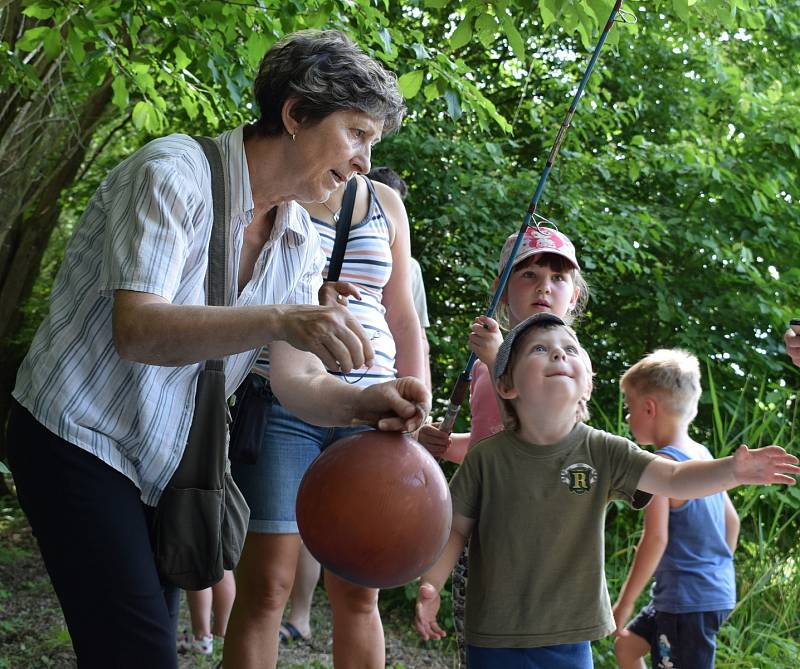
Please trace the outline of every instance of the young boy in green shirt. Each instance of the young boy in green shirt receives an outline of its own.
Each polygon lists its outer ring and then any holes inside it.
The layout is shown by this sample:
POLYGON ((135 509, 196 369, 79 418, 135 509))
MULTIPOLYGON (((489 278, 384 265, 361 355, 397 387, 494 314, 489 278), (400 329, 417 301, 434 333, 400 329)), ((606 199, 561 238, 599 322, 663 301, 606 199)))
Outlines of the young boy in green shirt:
POLYGON ((452 533, 440 560, 421 578, 416 608, 416 629, 423 639, 438 639, 446 635, 435 620, 440 604, 439 592, 466 542, 470 538, 470 579, 468 584, 465 628, 470 669, 525 667, 584 669, 592 667, 590 641, 614 632, 615 626, 604 575, 604 524, 606 504, 613 499, 624 499, 637 509, 645 505, 652 494, 685 499, 708 495, 742 484, 794 483, 798 459, 776 446, 753 450, 741 446, 734 456, 710 462, 673 462, 644 451, 628 440, 593 428, 576 421, 577 407, 586 386, 588 371, 575 333, 558 316, 538 312, 515 327, 502 343, 495 366, 496 389, 504 408, 506 430, 474 446, 451 481, 454 510, 452 533))

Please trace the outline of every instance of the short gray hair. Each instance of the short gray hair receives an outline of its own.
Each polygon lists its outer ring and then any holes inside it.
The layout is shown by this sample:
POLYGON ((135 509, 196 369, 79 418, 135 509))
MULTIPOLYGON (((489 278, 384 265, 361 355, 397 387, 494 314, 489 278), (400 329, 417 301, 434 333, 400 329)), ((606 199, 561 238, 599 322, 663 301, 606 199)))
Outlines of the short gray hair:
POLYGON ((261 115, 254 127, 261 135, 277 135, 285 131, 281 116, 282 109, 286 100, 293 97, 297 99, 294 110, 297 121, 313 124, 337 111, 359 111, 383 123, 383 135, 389 134, 399 127, 405 110, 404 102, 399 90, 396 77, 375 60, 366 55, 352 40, 338 30, 304 30, 287 35, 272 46, 262 60, 254 84, 254 93, 261 115))

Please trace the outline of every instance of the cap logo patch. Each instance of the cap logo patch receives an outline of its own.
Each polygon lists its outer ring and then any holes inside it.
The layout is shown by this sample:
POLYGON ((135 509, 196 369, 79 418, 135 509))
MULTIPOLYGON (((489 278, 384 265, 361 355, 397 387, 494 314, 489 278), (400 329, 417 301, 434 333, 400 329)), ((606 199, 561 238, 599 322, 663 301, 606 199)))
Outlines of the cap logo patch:
POLYGON ((590 491, 593 485, 597 482, 598 474, 596 470, 588 464, 582 463, 576 463, 562 470, 560 476, 561 482, 567 485, 570 491, 576 494, 581 495, 590 491))
POLYGON ((533 227, 529 227, 525 233, 525 239, 529 247, 536 249, 558 249, 565 245, 562 237, 557 234, 553 234, 550 230, 543 228, 538 230, 533 227))

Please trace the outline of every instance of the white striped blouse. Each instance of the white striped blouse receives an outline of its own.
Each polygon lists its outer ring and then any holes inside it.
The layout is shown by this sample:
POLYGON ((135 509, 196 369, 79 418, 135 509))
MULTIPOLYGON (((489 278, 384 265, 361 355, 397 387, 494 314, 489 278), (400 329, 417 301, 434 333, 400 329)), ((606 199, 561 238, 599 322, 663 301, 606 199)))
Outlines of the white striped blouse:
MULTIPOLYGON (((114 290, 129 290, 156 294, 177 305, 203 305, 206 300, 205 279, 212 222, 210 169, 201 148, 190 136, 177 134, 152 141, 116 167, 98 187, 72 237, 52 291, 49 310, 21 366, 13 394, 49 431, 95 455, 138 485, 143 501, 154 506, 179 463, 190 428, 197 379, 202 363, 176 367, 164 367, 121 360, 112 342, 112 310, 114 290)), ((254 207, 243 141, 242 126, 216 138, 226 162, 231 208, 230 240, 226 292, 230 307, 265 304, 317 303, 324 260, 318 235, 305 210, 292 201, 279 206, 271 238, 258 256, 251 280, 237 296, 237 280, 245 227, 252 221, 254 207)), ((254 362, 257 350, 225 358, 226 392, 231 394, 254 362)))

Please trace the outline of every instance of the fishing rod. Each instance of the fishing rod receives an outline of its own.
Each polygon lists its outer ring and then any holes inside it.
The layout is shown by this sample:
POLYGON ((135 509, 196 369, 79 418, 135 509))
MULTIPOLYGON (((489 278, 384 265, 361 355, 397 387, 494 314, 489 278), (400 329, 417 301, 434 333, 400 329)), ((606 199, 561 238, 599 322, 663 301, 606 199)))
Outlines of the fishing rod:
MULTIPOLYGON (((516 256, 527 228, 533 223, 538 229, 538 223, 534 218, 539 201, 553 164, 570 125, 572 118, 607 37, 618 16, 625 23, 633 22, 633 16, 621 10, 622 0, 616 0, 604 29, 600 37, 563 122, 560 127, 550 152, 543 172, 541 176, 505 267, 502 273, 496 290, 485 315, 491 318, 505 289, 516 256)), ((447 411, 439 429, 447 434, 451 433, 456 419, 467 394, 471 378, 471 371, 477 359, 476 353, 472 352, 452 391, 449 401, 447 411)))

